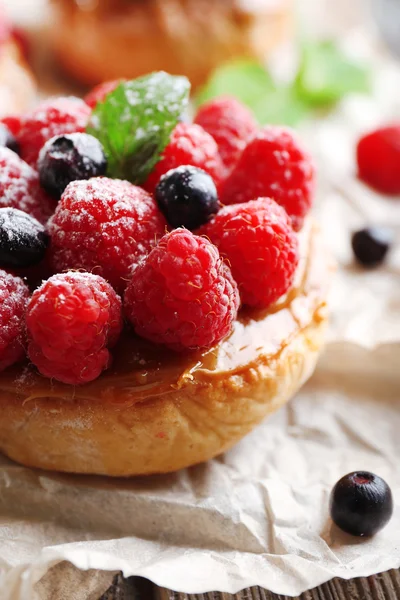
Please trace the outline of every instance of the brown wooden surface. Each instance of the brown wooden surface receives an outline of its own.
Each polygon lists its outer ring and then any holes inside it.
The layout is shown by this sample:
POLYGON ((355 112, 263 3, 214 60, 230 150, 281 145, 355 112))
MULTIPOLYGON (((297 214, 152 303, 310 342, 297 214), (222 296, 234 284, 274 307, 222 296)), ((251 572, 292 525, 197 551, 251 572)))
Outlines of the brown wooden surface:
MULTIPOLYGON (((257 587, 245 590, 235 595, 216 592, 201 594, 182 594, 159 588, 148 581, 138 578, 124 579, 117 575, 112 586, 100 600, 290 600, 288 596, 277 595, 257 587)), ((355 579, 350 581, 335 579, 313 590, 306 592, 295 600, 400 600, 400 570, 394 570, 387 573, 366 578, 355 579)))

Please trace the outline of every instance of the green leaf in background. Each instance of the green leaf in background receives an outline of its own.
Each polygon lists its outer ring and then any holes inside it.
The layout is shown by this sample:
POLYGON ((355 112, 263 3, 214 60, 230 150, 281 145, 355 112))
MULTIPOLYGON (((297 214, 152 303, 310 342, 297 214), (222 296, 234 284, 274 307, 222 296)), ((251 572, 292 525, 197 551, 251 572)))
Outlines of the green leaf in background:
POLYGON ((207 83, 196 97, 196 104, 200 105, 218 96, 227 95, 235 96, 239 100, 251 108, 263 97, 275 88, 271 77, 264 67, 260 64, 256 62, 247 60, 238 60, 218 67, 213 73, 207 83))
POLYGON ((184 77, 175 77, 163 72, 158 72, 131 81, 123 82, 100 103, 94 109, 87 131, 102 143, 108 160, 108 175, 117 178, 126 179, 138 185, 145 180, 159 159, 162 152, 168 143, 172 131, 187 108, 190 90, 190 82, 184 77))
POLYGON ((215 97, 223 95, 233 95, 251 109, 260 124, 284 124, 294 126, 313 114, 316 108, 328 107, 349 93, 369 91, 370 74, 368 68, 356 63, 344 54, 333 41, 324 41, 320 42, 307 42, 301 50, 299 70, 292 83, 285 85, 276 83, 266 69, 259 63, 247 60, 236 61, 222 66, 215 70, 208 82, 196 98, 196 103, 201 104, 215 97))
POLYGON ((312 43, 308 42, 303 44, 300 67, 296 82, 298 93, 303 100, 314 106, 326 106, 336 102, 349 93, 367 93, 370 89, 370 71, 367 67, 354 61, 344 54, 333 41, 322 41, 312 43))
POLYGON ((246 60, 239 60, 222 66, 216 69, 207 83, 195 99, 198 106, 216 97, 226 95, 234 96, 251 109, 260 124, 275 123, 295 125, 305 117, 309 111, 307 106, 296 94, 296 90, 291 86, 277 86, 268 72, 260 63, 246 60))

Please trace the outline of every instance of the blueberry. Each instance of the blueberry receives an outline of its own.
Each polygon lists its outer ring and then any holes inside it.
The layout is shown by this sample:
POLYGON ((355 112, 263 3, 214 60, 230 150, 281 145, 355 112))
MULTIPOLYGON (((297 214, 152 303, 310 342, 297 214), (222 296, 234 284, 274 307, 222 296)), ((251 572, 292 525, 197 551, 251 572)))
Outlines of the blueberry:
POLYGON ((19 154, 19 145, 16 139, 6 125, 0 123, 0 147, 6 147, 18 154, 19 154))
POLYGON ((171 226, 175 228, 182 227, 193 230, 208 222, 218 211, 220 206, 216 187, 210 175, 201 169, 191 166, 182 166, 171 170, 162 176, 155 192, 155 197, 160 209, 171 226))
POLYGON ((393 502, 391 490, 386 482, 378 476, 369 472, 360 471, 351 473, 343 477, 333 488, 330 499, 330 510, 332 519, 337 526, 345 532, 355 536, 372 536, 382 529, 389 521, 393 512, 393 502))
POLYGON ((360 264, 366 267, 373 267, 377 266, 383 262, 390 248, 393 241, 393 233, 391 230, 384 227, 371 227, 360 230, 354 233, 352 237, 352 246, 355 257, 360 264))
POLYGON ((0 208, 0 267, 28 267, 39 263, 44 257, 49 240, 49 238, 43 226, 37 220, 26 213, 14 208, 0 208))
POLYGON ((88 179, 104 175, 107 169, 107 162, 102 145, 95 137, 84 133, 74 133, 52 137, 43 147, 39 156, 38 167, 41 185, 54 199, 59 199, 67 186, 71 181, 88 179))

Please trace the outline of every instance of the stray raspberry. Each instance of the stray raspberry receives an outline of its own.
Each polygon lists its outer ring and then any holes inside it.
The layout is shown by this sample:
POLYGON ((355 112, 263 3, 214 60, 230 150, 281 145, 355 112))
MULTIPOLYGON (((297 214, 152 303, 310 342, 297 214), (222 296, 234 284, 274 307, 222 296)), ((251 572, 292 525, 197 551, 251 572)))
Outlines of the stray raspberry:
POLYGON ((194 121, 199 125, 213 137, 217 143, 222 160, 228 172, 233 168, 250 138, 256 133, 257 125, 255 120, 250 110, 233 97, 219 97, 201 106, 194 121))
POLYGON ((56 204, 40 187, 38 174, 14 152, 9 149, 4 147, 0 147, 0 208, 10 207, 18 209, 31 215, 44 224, 54 211, 56 204))
POLYGON ((83 98, 87 105, 94 109, 98 103, 103 102, 108 94, 109 94, 117 88, 119 84, 125 81, 125 79, 117 79, 115 80, 107 81, 100 84, 95 87, 83 98))
POLYGON ((51 242, 50 255, 55 272, 71 269, 83 269, 101 275, 117 289, 122 291, 130 278, 132 267, 148 253, 165 232, 165 221, 152 197, 146 191, 125 181, 109 179, 104 177, 72 182, 67 187, 49 224, 51 242))
POLYGON ((26 321, 29 341, 28 350, 29 358, 43 375, 68 384, 77 385, 86 383, 95 379, 110 365, 111 358, 108 348, 116 343, 122 329, 121 300, 109 284, 101 277, 88 273, 71 272, 55 275, 45 282, 33 294, 27 308, 26 321))
POLYGON ((215 141, 203 128, 198 125, 185 123, 181 123, 176 126, 173 132, 169 143, 165 149, 160 160, 157 164, 144 185, 149 192, 153 193, 162 175, 173 169, 185 165, 197 167, 209 173, 217 184, 220 180, 223 170, 222 162, 218 152, 218 147, 215 141))
POLYGON ((24 316, 26 307, 29 297, 29 291, 23 280, 0 269, 0 371, 23 359, 25 355, 25 349, 24 316))
POLYGON ((21 157, 32 166, 36 168, 39 153, 45 142, 51 138, 58 135, 84 131, 88 122, 91 113, 91 109, 83 100, 73 97, 59 97, 57 98, 51 98, 43 102, 29 114, 23 117, 21 128, 17 137, 21 150, 21 157))
POLYGON ((221 255, 229 262, 234 277, 238 284, 242 302, 250 306, 267 307, 279 299, 291 287, 299 259, 298 241, 286 212, 271 198, 261 198, 247 203, 223 207, 213 219, 198 232, 207 236, 219 248, 221 255))
POLYGON ((234 204, 241 203, 261 197, 271 197, 279 204, 283 206, 290 217, 295 230, 301 229, 304 219, 311 207, 315 188, 315 170, 313 160, 303 148, 290 130, 284 128, 271 126, 261 129, 246 146, 236 166, 224 183, 220 192, 222 204, 234 204))
POLYGON ((159 244, 135 270, 125 295, 125 312, 138 334, 156 343, 164 344, 177 351, 188 349, 208 348, 216 344, 230 333, 240 302, 238 290, 229 268, 222 260, 216 247, 204 238, 199 237, 184 229, 177 229, 163 237, 159 244))
POLYGON ((366 135, 359 140, 357 147, 357 153, 358 173, 360 178, 379 192, 390 195, 400 194, 400 125, 381 128, 366 135))

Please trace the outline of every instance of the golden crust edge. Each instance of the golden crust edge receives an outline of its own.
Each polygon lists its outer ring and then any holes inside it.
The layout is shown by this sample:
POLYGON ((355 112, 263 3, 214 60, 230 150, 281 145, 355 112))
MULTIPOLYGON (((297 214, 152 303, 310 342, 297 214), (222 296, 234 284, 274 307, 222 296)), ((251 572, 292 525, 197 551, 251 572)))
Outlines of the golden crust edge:
POLYGON ((215 382, 194 380, 179 390, 129 407, 116 407, 112 405, 92 405, 80 402, 52 402, 51 409, 46 411, 45 400, 25 402, 10 392, 1 392, 0 448, 7 456, 27 466, 58 471, 115 476, 126 476, 165 473, 206 461, 226 451, 248 433, 268 415, 284 405, 313 373, 324 339, 327 319, 325 303, 321 303, 309 325, 299 332, 273 362, 260 360, 251 364, 238 375, 232 375, 215 382))

